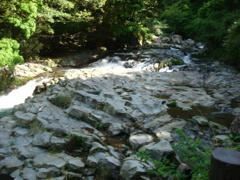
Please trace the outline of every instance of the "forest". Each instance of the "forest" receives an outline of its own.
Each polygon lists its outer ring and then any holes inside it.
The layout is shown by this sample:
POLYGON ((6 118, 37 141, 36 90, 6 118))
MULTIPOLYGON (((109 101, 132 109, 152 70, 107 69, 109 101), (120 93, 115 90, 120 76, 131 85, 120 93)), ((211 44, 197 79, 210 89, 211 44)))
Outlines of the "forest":
POLYGON ((53 52, 73 50, 77 51, 81 49, 94 49, 104 47, 108 49, 116 49, 126 47, 135 47, 140 46, 154 35, 168 36, 172 34, 178 34, 186 38, 190 38, 204 43, 208 50, 204 55, 210 58, 222 61, 240 68, 239 62, 240 58, 240 0, 136 0, 85 0, 81 1, 75 0, 0 0, 0 67, 8 65, 13 66, 17 63, 34 60, 43 56, 47 56, 53 52))

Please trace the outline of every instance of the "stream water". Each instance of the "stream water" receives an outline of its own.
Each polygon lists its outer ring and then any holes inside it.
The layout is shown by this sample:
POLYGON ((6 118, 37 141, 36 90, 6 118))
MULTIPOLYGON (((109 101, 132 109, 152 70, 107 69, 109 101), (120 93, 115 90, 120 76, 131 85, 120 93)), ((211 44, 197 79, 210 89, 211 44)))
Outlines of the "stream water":
MULTIPOLYGON (((187 54, 175 48, 172 48, 168 50, 150 49, 136 50, 115 52, 115 53, 111 55, 101 59, 87 66, 86 68, 100 68, 104 71, 108 72, 108 69, 113 69, 117 71, 131 68, 131 70, 136 71, 169 72, 178 71, 190 66, 193 68, 198 68, 198 63, 200 60, 196 59, 192 59, 189 53, 187 54), (184 65, 179 65, 167 66, 159 68, 161 61, 169 61, 173 59, 181 59, 184 63, 184 65)), ((37 79, 29 81, 26 85, 14 90, 8 94, 0 97, 0 117, 4 116, 5 114, 9 113, 14 106, 24 102, 26 98, 31 97, 34 90, 37 85, 41 84, 45 81, 48 81, 48 79, 37 79)), ((220 113, 218 109, 211 108, 197 107, 199 108, 188 111, 183 111, 179 108, 169 108, 169 114, 174 117, 179 117, 185 119, 191 118, 194 114, 199 115, 199 113, 202 113, 213 121, 220 123, 228 127, 233 119, 233 116, 229 113, 220 113), (219 119, 224 119, 220 121, 219 119)), ((76 71, 79 69, 66 69, 67 72, 76 71)))

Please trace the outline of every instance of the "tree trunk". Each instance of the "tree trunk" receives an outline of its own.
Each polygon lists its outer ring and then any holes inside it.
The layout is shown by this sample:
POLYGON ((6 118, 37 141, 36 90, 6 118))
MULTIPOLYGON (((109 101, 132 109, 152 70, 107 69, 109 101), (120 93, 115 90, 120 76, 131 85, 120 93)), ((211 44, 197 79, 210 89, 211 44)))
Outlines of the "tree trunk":
POLYGON ((209 175, 209 180, 240 180, 240 152, 238 151, 233 150, 224 148, 216 148, 212 153, 211 161, 211 165, 209 175))

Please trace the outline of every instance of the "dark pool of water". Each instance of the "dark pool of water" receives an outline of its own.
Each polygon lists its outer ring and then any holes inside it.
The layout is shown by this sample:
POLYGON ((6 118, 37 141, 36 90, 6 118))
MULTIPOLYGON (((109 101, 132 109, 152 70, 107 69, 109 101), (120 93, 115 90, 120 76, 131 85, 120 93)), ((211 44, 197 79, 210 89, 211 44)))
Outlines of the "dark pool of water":
POLYGON ((0 174, 0 180, 13 180, 13 178, 9 175, 4 174, 0 174))
POLYGON ((177 107, 170 107, 168 110, 169 115, 170 115, 175 118, 179 118, 187 120, 187 119, 191 119, 194 116, 202 116, 206 117, 209 121, 213 121, 214 122, 222 125, 228 128, 230 127, 232 120, 233 122, 234 117, 233 115, 229 113, 225 113, 219 112, 219 110, 215 108, 206 107, 200 106, 194 106, 196 107, 192 107, 192 110, 184 111, 181 108, 177 107))

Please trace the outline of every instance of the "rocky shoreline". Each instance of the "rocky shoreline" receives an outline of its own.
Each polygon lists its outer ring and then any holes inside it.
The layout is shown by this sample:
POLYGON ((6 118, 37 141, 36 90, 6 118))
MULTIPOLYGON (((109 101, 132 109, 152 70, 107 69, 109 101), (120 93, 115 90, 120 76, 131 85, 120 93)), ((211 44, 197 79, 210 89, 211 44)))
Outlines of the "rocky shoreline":
MULTIPOLYGON (((141 150, 146 150, 150 152, 154 159, 158 160, 175 154, 172 146, 177 140, 175 128, 183 129, 191 139, 200 138, 206 146, 213 148, 217 146, 226 146, 224 140, 229 137, 230 132, 228 128, 215 122, 210 121, 200 112, 187 119, 171 116, 168 111, 175 106, 186 112, 196 107, 215 107, 221 111, 227 111, 235 117, 240 115, 240 108, 236 106, 229 110, 232 100, 240 98, 240 73, 216 63, 211 65, 211 70, 206 74, 202 71, 189 67, 185 71, 161 72, 148 69, 142 70, 116 66, 92 66, 88 68, 63 71, 62 77, 51 81, 43 91, 30 98, 26 99, 25 103, 15 106, 12 114, 0 119, 0 174, 9 174, 13 179, 22 180, 49 179, 53 180, 76 179, 84 179, 88 180, 99 179, 155 179, 148 176, 147 170, 153 168, 136 157, 136 153, 141 150)), ((155 51, 149 52, 138 53, 138 59, 155 56, 155 51)), ((121 58, 118 53, 107 59, 115 61, 116 57, 121 58)))

